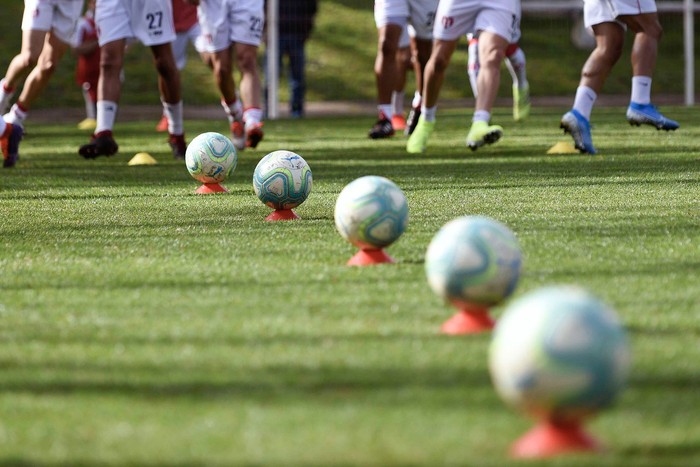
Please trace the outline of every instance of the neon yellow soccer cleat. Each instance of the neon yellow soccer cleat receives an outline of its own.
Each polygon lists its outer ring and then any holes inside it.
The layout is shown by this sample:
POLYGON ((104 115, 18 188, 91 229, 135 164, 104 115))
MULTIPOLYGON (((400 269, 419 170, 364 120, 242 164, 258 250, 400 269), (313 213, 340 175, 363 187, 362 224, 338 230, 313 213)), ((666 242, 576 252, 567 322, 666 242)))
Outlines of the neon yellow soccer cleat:
POLYGON ((503 133, 503 128, 498 125, 490 125, 484 121, 478 121, 473 123, 466 139, 467 146, 473 151, 486 144, 492 144, 498 141, 501 137, 503 133))
POLYGON ((434 129, 435 122, 428 122, 424 120, 423 116, 420 116, 417 124, 413 132, 410 136, 407 142, 407 153, 416 154, 424 153, 427 147, 427 143, 434 129))

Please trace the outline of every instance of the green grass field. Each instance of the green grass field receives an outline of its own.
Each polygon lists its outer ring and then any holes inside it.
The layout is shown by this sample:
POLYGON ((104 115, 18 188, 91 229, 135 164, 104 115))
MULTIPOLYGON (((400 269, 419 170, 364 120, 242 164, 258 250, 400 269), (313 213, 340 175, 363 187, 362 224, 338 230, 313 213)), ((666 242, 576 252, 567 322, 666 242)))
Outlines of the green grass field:
MULTIPOLYGON (((700 163, 700 116, 694 109, 663 108, 683 126, 675 134, 627 126, 622 108, 595 110, 594 140, 601 156, 545 156, 548 146, 565 139, 557 128, 562 109, 537 109, 525 124, 513 124, 506 109, 497 110, 494 120, 506 126, 504 141, 473 153, 464 148, 467 117, 464 112, 442 111, 427 156, 406 155, 404 138, 376 142, 366 138, 367 116, 266 122, 266 136, 258 150, 243 152, 225 195, 199 196, 192 193, 197 186, 182 163, 172 160, 162 136, 152 132, 153 122, 119 122, 115 131, 122 152, 110 159, 82 160, 75 151, 88 137, 71 126, 30 123, 17 168, 0 172, 0 465, 507 465, 507 447, 533 423, 505 406, 492 389, 486 363, 489 335, 458 338, 439 335, 439 325, 454 312, 429 290, 423 267, 424 252, 433 235, 447 221, 465 214, 488 215, 509 225, 519 238, 524 254, 524 271, 515 297, 545 284, 572 283, 587 287, 615 308, 629 331, 634 361, 629 386, 616 407, 589 423, 589 430, 609 447, 605 455, 555 459, 546 465, 612 465, 683 466, 700 464, 700 163), (344 266, 355 250, 334 231, 334 201, 345 184, 368 173, 390 177, 405 191, 410 205, 409 229, 388 251, 398 263, 360 269, 344 266), (268 211, 252 193, 252 174, 259 157, 278 148, 301 153, 314 171, 314 189, 295 222, 266 223, 268 211), (139 151, 149 151, 160 163, 155 167, 128 167, 125 162, 139 151)), ((226 130, 223 121, 187 121, 187 134, 226 130)))

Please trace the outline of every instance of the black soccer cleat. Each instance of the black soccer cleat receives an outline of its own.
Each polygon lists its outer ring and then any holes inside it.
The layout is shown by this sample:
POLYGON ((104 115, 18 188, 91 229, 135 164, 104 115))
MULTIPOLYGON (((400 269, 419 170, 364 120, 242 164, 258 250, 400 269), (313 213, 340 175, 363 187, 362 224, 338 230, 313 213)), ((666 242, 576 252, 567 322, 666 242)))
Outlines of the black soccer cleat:
POLYGON ((106 156, 108 157, 115 154, 118 150, 118 146, 112 136, 112 131, 104 131, 94 135, 89 143, 80 147, 79 154, 86 159, 94 159, 100 156, 106 156))
POLYGON ((388 138, 394 135, 394 130, 390 120, 382 114, 370 130, 368 134, 369 138, 375 139, 388 138))

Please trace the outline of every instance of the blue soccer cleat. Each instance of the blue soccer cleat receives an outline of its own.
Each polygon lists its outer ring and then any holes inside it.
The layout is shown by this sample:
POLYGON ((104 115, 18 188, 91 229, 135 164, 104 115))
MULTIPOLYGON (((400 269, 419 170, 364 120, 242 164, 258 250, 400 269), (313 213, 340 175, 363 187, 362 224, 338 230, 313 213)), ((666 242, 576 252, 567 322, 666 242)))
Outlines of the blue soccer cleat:
POLYGON ((665 131, 675 130, 679 128, 678 122, 667 118, 660 113, 653 104, 640 104, 631 102, 626 113, 626 117, 630 125, 634 125, 639 126, 643 124, 647 124, 653 126, 659 130, 667 130, 665 131))
POLYGON ((3 160, 3 167, 8 168, 13 167, 19 159, 19 145, 24 133, 22 128, 20 125, 7 123, 7 125, 11 127, 9 134, 4 138, 0 139, 0 145, 2 150, 3 160))
POLYGON ((576 110, 573 109, 563 115, 561 119, 560 128, 564 129, 564 133, 569 133, 573 138, 575 148, 583 153, 594 154, 597 152, 593 146, 589 121, 576 110))

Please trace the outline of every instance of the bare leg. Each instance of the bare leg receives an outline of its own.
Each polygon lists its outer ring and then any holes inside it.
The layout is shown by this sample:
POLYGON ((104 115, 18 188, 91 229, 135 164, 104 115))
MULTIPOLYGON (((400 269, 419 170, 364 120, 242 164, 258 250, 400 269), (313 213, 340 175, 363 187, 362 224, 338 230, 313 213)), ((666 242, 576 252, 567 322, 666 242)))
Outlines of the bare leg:
POLYGON ((28 109, 33 101, 42 93, 49 81, 62 57, 68 49, 69 45, 60 40, 54 34, 49 33, 46 37, 45 44, 36 65, 27 78, 18 102, 24 109, 28 109))
POLYGON ((401 33, 401 26, 394 24, 388 24, 378 29, 378 44, 377 53, 374 66, 375 77, 379 104, 390 104, 392 92, 396 89, 397 72, 396 59, 397 51, 401 33))
POLYGON ((260 75, 257 63, 257 55, 258 47, 253 45, 236 43, 235 46, 236 62, 238 68, 241 73, 241 79, 240 86, 241 98, 246 107, 250 107, 262 109, 262 92, 260 75))
POLYGON ((13 88, 20 84, 30 71, 36 64, 43 48, 47 31, 31 30, 27 31, 23 31, 21 51, 17 56, 15 56, 8 67, 6 74, 6 85, 13 88))
POLYGON ((424 80, 423 91, 423 106, 427 108, 431 108, 437 105, 440 90, 444 80, 444 75, 457 44, 456 40, 451 41, 435 40, 433 46, 433 50, 430 58, 425 66, 423 80, 424 80))
POLYGON ((589 87, 597 94, 601 91, 602 87, 614 65, 620 58, 624 41, 624 30, 619 24, 608 22, 595 25, 593 27, 594 34, 596 42, 596 46, 583 66, 579 85, 589 87))
POLYGON ((490 112, 492 108, 496 98, 500 81, 500 67, 505 55, 505 51, 508 45, 508 41, 504 38, 496 34, 486 31, 482 31, 479 36, 479 52, 480 68, 477 83, 478 93, 476 101, 476 111, 483 110, 490 112))

